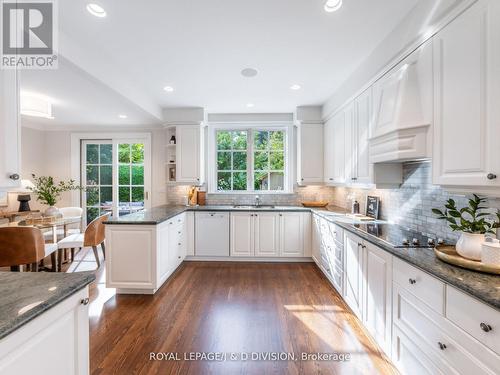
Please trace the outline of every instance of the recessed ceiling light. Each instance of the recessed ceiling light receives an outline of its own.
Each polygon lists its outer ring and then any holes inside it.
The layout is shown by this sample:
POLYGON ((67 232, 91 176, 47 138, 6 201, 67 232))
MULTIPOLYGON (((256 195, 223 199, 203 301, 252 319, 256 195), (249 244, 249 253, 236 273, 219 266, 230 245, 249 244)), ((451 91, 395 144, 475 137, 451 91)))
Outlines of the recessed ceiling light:
POLYGON ((164 89, 164 91, 169 92, 173 92, 174 90, 174 88, 170 86, 165 86, 164 89))
POLYGON ((252 103, 247 103, 246 107, 247 106, 249 108, 253 108, 255 105, 252 103))
POLYGON ((117 116, 121 119, 127 119, 128 117, 128 116, 124 114, 120 114, 117 116))
POLYGON ((95 3, 89 3, 86 8, 88 12, 97 17, 102 18, 106 17, 107 14, 103 7, 95 3))
POLYGON ((258 72, 256 69, 252 68, 246 68, 241 71, 241 75, 245 77, 249 78, 257 76, 258 72))
POLYGON ((325 11, 328 12, 334 12, 340 9, 342 5, 342 0, 327 0, 324 6, 325 11))
POLYGON ((300 90, 301 88, 302 87, 298 84, 292 84, 294 85, 290 86, 290 89, 293 90, 300 90))

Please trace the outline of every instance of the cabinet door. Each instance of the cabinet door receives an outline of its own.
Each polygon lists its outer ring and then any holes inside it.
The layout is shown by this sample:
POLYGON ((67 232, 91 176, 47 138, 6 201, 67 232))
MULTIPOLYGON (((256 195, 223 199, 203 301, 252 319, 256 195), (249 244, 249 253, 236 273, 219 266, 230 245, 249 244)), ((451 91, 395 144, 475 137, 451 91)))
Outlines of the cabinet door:
POLYGON ((329 184, 334 182, 334 148, 333 129, 335 122, 335 117, 334 117, 325 123, 324 132, 323 148, 324 152, 324 179, 325 183, 329 184))
POLYGON ((194 125, 185 125, 183 126, 177 126, 176 130, 177 144, 177 149, 176 153, 177 161, 177 182, 192 183, 198 185, 202 183, 201 178, 201 130, 200 126, 194 125))
POLYGON ((304 256, 304 236, 303 217, 301 212, 291 212, 289 213, 280 213, 281 225, 281 238, 280 255, 284 257, 299 257, 304 256))
POLYGON ((195 216, 196 223, 195 224, 195 252, 196 256, 229 256, 229 239, 230 235, 229 230, 229 212, 197 212, 195 216))
POLYGON ((255 243, 255 256, 265 257, 268 256, 274 257, 279 255, 279 214, 275 213, 254 213, 255 243))
POLYGON ((168 230, 169 231, 168 236, 168 263, 169 273, 172 273, 177 267, 180 263, 180 237, 178 233, 178 225, 173 221, 169 221, 168 230))
POLYGON ((170 250, 169 233, 169 227, 168 223, 161 223, 157 228, 158 256, 158 267, 157 267, 159 274, 157 277, 158 278, 157 285, 161 285, 162 282, 168 277, 171 270, 170 263, 169 254, 170 250))
POLYGON ((318 266, 321 261, 321 256, 320 252, 321 246, 321 237, 320 218, 315 215, 313 215, 312 220, 312 245, 311 243, 312 250, 312 254, 313 260, 318 264, 318 266))
POLYGON ((354 172, 352 176, 355 179, 354 182, 359 183, 371 183, 371 171, 369 163, 369 132, 371 121, 371 89, 368 89, 355 100, 355 122, 356 126, 354 127, 355 131, 354 144, 355 153, 354 172))
POLYGON ((20 185, 20 138, 19 115, 19 95, 17 74, 15 70, 0 70, 0 192, 20 185))
POLYGON ((466 186, 479 186, 496 187, 500 186, 500 148, 498 144, 500 135, 500 69, 500 1, 479 1, 437 34, 433 39, 435 83, 434 87, 435 105, 434 132, 433 175, 434 184, 466 186))
POLYGON ((250 213, 239 213, 233 212, 230 214, 231 218, 230 232, 231 230, 230 243, 230 255, 237 257, 239 256, 246 257, 254 256, 254 214, 250 213))
POLYGON ((298 183, 304 185, 322 183, 323 181, 323 157, 323 124, 301 124, 298 129, 298 144, 297 151, 298 176, 298 183))
POLYGON ((369 243, 365 243, 365 265, 364 279, 366 283, 363 289, 363 320, 365 326, 382 349, 390 356, 391 342, 392 306, 391 300, 392 296, 392 256, 387 252, 369 243))
POLYGON ((344 244, 344 263, 345 261, 344 271, 345 287, 344 294, 345 300, 357 316, 362 320, 362 299, 363 277, 363 253, 362 240, 357 236, 350 234, 346 234, 344 244))
MULTIPOLYGON (((346 111, 341 111, 336 115, 334 116, 333 121, 332 135, 333 139, 333 182, 339 184, 345 183, 345 179, 346 167, 351 162, 345 160, 346 142, 345 130, 346 116, 346 111)), ((352 148, 349 145, 348 149, 352 148)))

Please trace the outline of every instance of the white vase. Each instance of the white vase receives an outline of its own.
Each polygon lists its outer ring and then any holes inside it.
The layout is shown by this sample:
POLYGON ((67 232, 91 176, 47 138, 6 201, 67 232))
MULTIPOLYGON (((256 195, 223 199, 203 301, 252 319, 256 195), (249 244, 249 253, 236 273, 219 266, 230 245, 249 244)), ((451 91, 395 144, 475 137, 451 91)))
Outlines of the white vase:
POLYGON ((481 255, 482 245, 485 240, 485 234, 475 234, 462 232, 460 237, 456 245, 456 249, 457 253, 463 257, 468 259, 480 261, 481 259, 481 255))
POLYGON ((56 217, 60 215, 60 213, 57 207, 53 206, 50 206, 45 210, 43 215, 46 217, 50 217, 54 216, 56 217))

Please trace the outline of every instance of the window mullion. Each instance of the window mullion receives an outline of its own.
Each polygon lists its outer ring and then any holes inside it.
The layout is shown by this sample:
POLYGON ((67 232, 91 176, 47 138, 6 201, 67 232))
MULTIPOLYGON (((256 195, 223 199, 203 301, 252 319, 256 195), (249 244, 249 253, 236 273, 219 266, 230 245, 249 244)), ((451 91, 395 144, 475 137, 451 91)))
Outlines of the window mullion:
POLYGON ((247 132, 247 190, 251 192, 255 191, 254 190, 254 168, 253 135, 253 129, 249 129, 247 132))

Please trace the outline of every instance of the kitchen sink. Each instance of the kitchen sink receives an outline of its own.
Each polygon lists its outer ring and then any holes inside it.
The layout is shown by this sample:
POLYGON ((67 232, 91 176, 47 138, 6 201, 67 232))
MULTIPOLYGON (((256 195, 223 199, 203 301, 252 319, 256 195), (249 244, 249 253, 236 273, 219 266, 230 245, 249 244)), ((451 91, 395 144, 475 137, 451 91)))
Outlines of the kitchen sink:
POLYGON ((273 209, 276 207, 273 205, 258 205, 260 206, 254 205, 234 205, 233 208, 242 209, 273 209))

